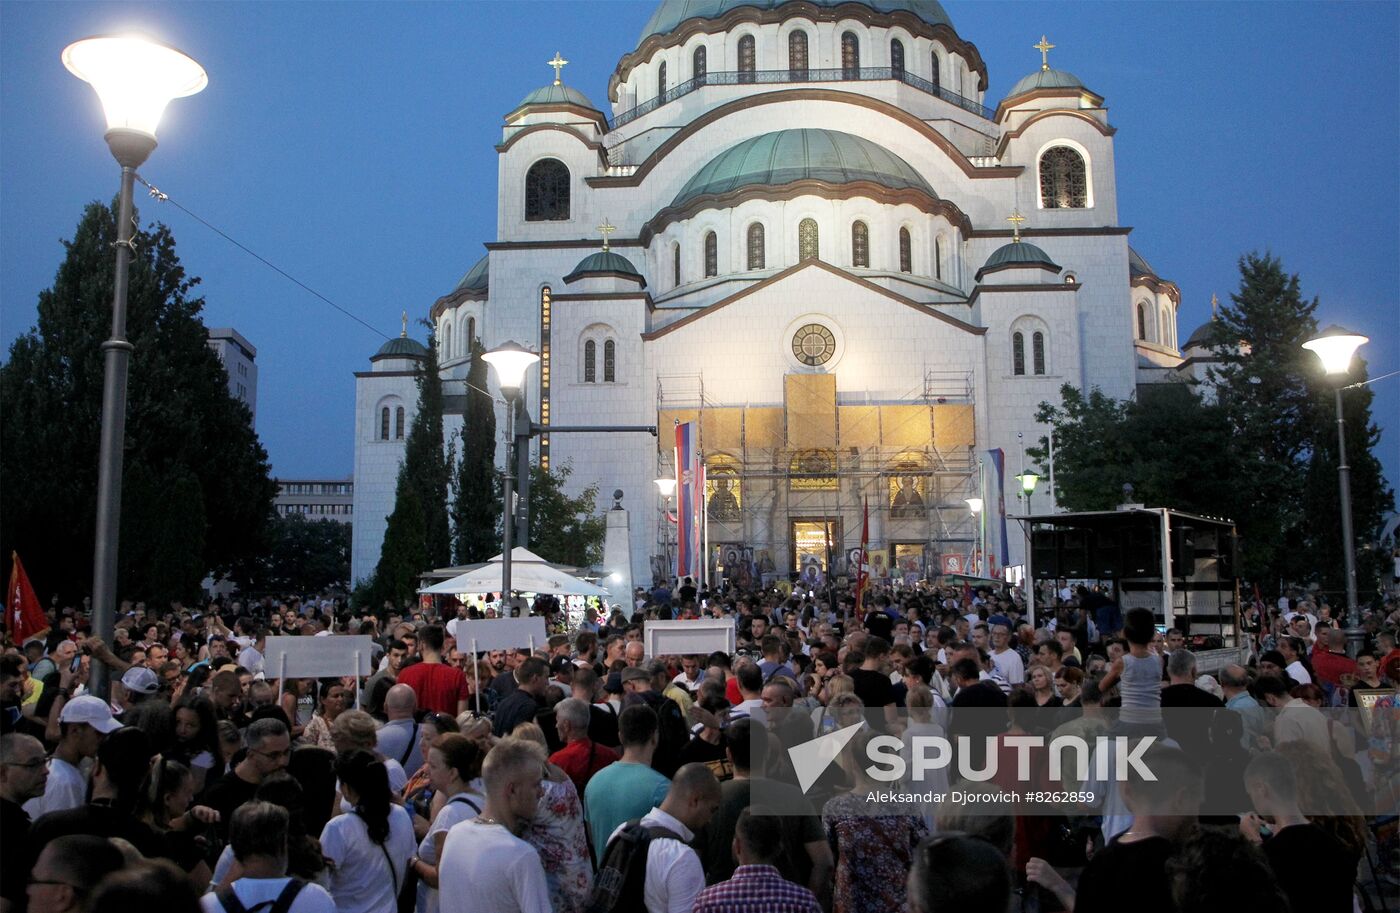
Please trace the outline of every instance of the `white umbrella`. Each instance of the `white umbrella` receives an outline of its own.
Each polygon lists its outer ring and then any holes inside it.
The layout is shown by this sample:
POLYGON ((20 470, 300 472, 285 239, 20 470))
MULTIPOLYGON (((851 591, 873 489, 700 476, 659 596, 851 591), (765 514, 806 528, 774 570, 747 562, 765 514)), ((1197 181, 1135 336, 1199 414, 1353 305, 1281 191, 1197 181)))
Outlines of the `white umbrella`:
MULTIPOLYGON (((593 585, 556 569, 543 559, 523 547, 512 549, 512 587, 517 592, 556 595, 572 595, 606 597, 610 595, 607 589, 593 585)), ((468 594, 499 593, 502 587, 502 555, 497 555, 488 563, 471 571, 419 591, 425 594, 468 594)))

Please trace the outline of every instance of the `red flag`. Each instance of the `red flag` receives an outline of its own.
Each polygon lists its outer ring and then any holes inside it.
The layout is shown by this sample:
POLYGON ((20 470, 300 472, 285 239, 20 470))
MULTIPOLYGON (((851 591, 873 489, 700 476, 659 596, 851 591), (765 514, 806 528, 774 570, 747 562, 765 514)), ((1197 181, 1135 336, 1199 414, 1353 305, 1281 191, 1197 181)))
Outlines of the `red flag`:
POLYGON ((863 519, 861 539, 858 560, 855 600, 855 612, 857 620, 863 618, 864 605, 863 600, 864 593, 869 584, 870 572, 868 557, 869 529, 869 521, 868 502, 863 497, 863 519))
POLYGON ((43 635, 49 631, 50 626, 23 568, 17 552, 12 552, 13 561, 7 603, 7 618, 13 641, 16 645, 21 645, 27 640, 43 635))

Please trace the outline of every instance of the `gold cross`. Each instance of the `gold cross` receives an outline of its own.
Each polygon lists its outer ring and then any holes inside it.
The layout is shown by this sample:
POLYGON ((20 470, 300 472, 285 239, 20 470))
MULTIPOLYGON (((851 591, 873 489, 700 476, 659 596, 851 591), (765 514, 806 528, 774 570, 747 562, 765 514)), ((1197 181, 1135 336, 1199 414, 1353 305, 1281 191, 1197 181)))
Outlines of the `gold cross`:
POLYGON ((1016 208, 1011 215, 1005 220, 1013 224, 1014 241, 1019 243, 1020 239, 1019 234, 1020 224, 1028 220, 1020 213, 1016 208))
POLYGON ((610 224, 606 217, 605 217, 602 223, 596 227, 603 237, 603 251, 609 251, 609 235, 618 230, 616 226, 610 224))
POLYGON ((1211 298, 1212 318, 1215 319, 1218 317, 1218 310, 1219 304, 1217 295, 1213 293, 1211 298))
POLYGON ((1056 47, 1055 45, 1048 43, 1045 35, 1042 35, 1039 44, 1032 46, 1042 53, 1042 70, 1049 70, 1048 63, 1048 51, 1056 47))
POLYGON ((407 325, 408 321, 407 312, 403 311, 401 314, 402 325, 401 334, 401 338, 406 338, 407 325))
POLYGON ((553 59, 546 63, 554 68, 555 72, 554 85, 561 85, 560 73, 563 66, 567 65, 569 62, 563 58, 557 50, 553 59))

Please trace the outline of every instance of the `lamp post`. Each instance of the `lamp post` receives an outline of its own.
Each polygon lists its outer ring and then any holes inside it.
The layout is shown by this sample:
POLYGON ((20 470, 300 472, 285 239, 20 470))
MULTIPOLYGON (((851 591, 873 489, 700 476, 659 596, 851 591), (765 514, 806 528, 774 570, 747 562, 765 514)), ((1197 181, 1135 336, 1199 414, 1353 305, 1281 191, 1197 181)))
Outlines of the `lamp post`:
MULTIPOLYGON (((103 398, 93 576, 93 631, 110 644, 114 630, 128 371, 132 344, 125 338, 129 263, 132 250, 133 193, 136 170, 157 146, 156 129, 165 108, 172 99, 196 94, 208 84, 207 74, 196 61, 177 50, 138 35, 89 37, 68 45, 60 56, 65 67, 97 91, 107 123, 106 142, 121 168, 111 337, 101 346, 104 354, 103 398)), ((109 690, 109 670, 100 662, 94 664, 90 686, 93 693, 105 699, 109 690)))
POLYGON ((1031 499, 1040 477, 1037 473, 1024 471, 1016 477, 1021 484, 1021 493, 1026 503, 1026 509, 1028 515, 1031 511, 1031 499))
POLYGON ((981 569, 985 558, 983 550, 985 545, 983 536, 981 516, 984 504, 983 499, 979 497, 972 497, 965 500, 974 519, 978 526, 976 539, 978 552, 977 559, 973 567, 973 572, 979 577, 983 576, 981 569))
MULTIPOLYGON (((507 439, 511 448, 516 446, 514 430, 516 406, 527 370, 540 360, 539 356, 513 341, 509 341, 481 355, 487 364, 495 369, 499 386, 506 401, 507 439)), ((511 558, 514 512, 514 478, 512 470, 514 455, 508 452, 505 462, 504 491, 504 512, 502 520, 502 609, 504 613, 511 600, 512 580, 512 563, 511 558)))
MULTIPOLYGON (((1334 390, 1337 415, 1339 479, 1347 606, 1347 637, 1350 656, 1355 657, 1364 639, 1358 605, 1349 472, 1345 442, 1345 430, 1342 391, 1345 385, 1338 383, 1334 390)), ((1344 378, 1349 371, 1354 354, 1359 347, 1369 341, 1368 337, 1350 332, 1334 324, 1328 327, 1317 336, 1303 343, 1302 347, 1317 354, 1326 375, 1344 378)))
POLYGON ((669 512, 670 502, 676 488, 677 482, 675 478, 665 477, 655 479, 655 484, 664 501, 663 524, 663 557, 667 575, 668 580, 670 575, 670 545, 669 512))

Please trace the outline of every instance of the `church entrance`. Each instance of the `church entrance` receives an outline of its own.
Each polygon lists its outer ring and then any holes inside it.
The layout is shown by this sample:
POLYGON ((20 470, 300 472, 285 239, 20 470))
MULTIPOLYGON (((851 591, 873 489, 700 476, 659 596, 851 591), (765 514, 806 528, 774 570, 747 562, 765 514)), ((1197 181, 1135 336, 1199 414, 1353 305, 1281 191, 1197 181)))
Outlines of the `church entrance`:
POLYGON ((802 584, 812 587, 823 584, 832 569, 831 564, 842 548, 841 523, 840 518, 806 518, 790 520, 790 536, 792 560, 792 570, 798 574, 802 584))

